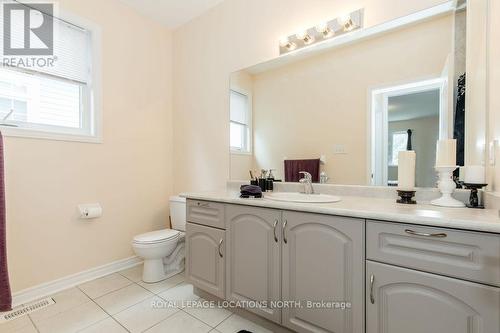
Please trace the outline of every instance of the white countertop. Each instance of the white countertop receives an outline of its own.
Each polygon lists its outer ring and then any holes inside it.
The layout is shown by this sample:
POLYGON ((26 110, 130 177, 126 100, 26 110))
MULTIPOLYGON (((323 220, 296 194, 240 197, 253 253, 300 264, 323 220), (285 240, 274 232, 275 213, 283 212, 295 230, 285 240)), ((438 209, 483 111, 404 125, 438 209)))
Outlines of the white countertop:
POLYGON ((320 204, 316 203, 297 203, 273 201, 265 198, 259 199, 245 199, 239 198, 239 193, 229 191, 225 192, 212 192, 186 193, 181 195, 189 199, 201 200, 244 205, 314 213, 332 215, 414 224, 461 229, 465 230, 500 233, 500 218, 498 209, 443 208, 424 203, 413 205, 407 205, 397 204, 394 199, 382 198, 372 198, 353 196, 342 196, 342 201, 335 203, 320 204))

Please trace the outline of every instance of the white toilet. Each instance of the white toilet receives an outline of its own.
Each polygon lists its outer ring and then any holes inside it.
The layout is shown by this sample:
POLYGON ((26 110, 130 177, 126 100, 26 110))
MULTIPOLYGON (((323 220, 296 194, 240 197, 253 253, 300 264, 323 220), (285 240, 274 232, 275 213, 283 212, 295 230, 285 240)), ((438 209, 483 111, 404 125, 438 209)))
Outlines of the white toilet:
POLYGON ((168 278, 183 271, 185 262, 185 249, 184 244, 186 220, 186 199, 176 196, 170 198, 170 212, 172 229, 165 229, 142 234, 133 238, 132 245, 135 253, 144 260, 143 277, 143 281, 147 283, 154 283, 168 278))

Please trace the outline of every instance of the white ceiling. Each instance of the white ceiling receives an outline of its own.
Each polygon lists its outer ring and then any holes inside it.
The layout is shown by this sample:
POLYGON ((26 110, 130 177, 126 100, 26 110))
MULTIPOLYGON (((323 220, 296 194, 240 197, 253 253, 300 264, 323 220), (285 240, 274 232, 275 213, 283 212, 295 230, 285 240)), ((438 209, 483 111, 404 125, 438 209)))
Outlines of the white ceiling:
POLYGON ((144 15, 151 18, 165 26, 171 29, 174 29, 198 16, 224 0, 120 0, 127 4, 144 15))

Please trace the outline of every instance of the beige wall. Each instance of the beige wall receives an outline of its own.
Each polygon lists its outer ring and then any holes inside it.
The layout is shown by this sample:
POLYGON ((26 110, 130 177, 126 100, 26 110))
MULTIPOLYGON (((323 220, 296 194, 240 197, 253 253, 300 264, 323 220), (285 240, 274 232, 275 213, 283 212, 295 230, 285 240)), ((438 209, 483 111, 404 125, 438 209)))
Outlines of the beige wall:
POLYGON ((336 1, 318 0, 251 0, 227 0, 206 13, 178 29, 174 34, 174 139, 175 143, 174 158, 175 191, 220 189, 225 187, 229 174, 228 94, 229 76, 232 72, 278 56, 278 41, 281 36, 335 17, 343 13, 360 8, 365 8, 365 26, 369 27, 444 2, 443 0, 402 1, 398 0, 340 0, 336 1))
POLYGON ((8 257, 12 289, 16 291, 134 255, 129 241, 134 235, 167 225, 168 217, 168 198, 172 191, 172 161, 171 62, 171 34, 163 28, 140 16, 117 0, 65 0, 60 2, 61 7, 96 23, 102 27, 103 138, 104 144, 92 144, 7 137, 5 141, 5 155, 8 234, 8 257), (80 203, 101 202, 104 216, 94 221, 82 221, 77 218, 76 206, 80 203))
POLYGON ((254 132, 254 150, 256 169, 278 169, 276 176, 283 179, 283 159, 311 159, 326 155, 326 162, 321 168, 329 177, 331 183, 367 185, 368 149, 369 91, 373 89, 439 77, 448 56, 452 50, 453 14, 448 16, 416 25, 375 38, 330 51, 315 57, 260 74, 254 75, 253 92, 254 132), (346 154, 333 154, 334 147, 338 143, 346 148, 346 154))

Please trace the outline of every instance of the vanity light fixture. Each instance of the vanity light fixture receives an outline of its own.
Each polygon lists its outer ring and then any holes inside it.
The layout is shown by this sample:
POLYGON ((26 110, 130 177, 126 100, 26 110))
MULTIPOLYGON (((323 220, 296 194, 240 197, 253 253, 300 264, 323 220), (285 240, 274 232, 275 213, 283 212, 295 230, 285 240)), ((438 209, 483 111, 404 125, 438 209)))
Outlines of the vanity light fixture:
POLYGON ((307 30, 306 30, 298 32, 296 35, 295 35, 298 40, 300 40, 306 45, 312 44, 315 40, 315 38, 309 34, 307 30))
POLYGON ((280 54, 284 54, 318 43, 333 39, 340 35, 348 33, 363 27, 364 19, 363 15, 364 11, 362 8, 358 10, 328 21, 324 21, 311 28, 301 30, 297 33, 280 39, 279 43, 280 49, 280 54))

